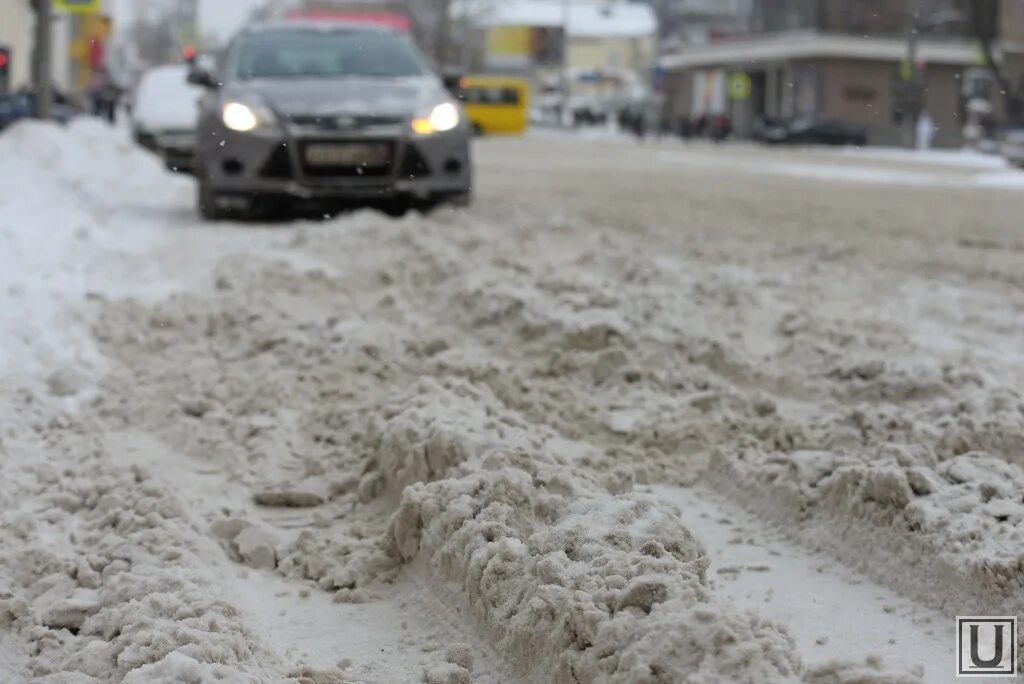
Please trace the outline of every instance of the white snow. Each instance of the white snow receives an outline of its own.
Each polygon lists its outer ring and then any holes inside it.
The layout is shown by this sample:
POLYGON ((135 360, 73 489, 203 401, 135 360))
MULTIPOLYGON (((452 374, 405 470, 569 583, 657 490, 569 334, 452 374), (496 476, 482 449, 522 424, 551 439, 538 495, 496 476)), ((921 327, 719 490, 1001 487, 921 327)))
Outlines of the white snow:
POLYGON ((131 211, 151 212, 170 208, 182 198, 175 190, 181 187, 152 161, 119 136, 113 136, 98 122, 82 119, 66 130, 50 124, 23 121, 0 136, 0 249, 0 332, 8 342, 0 348, 0 371, 11 376, 69 365, 87 369, 97 362, 87 331, 67 309, 88 292, 126 292, 153 287, 151 282, 131 282, 131 261, 144 255, 161 236, 150 224, 140 223, 128 231, 112 226, 116 210, 119 219, 131 211))
MULTIPOLYGON (((741 166, 734 166, 730 157, 699 149, 692 151, 660 151, 659 160, 684 166, 728 168, 741 174, 762 174, 788 176, 820 182, 838 182, 929 187, 971 187, 1012 190, 1024 187, 1024 172, 1014 169, 991 171, 991 166, 970 163, 962 165, 950 163, 936 163, 942 170, 931 171, 903 168, 897 165, 872 165, 861 162, 874 158, 869 155, 848 155, 858 163, 837 164, 829 160, 826 152, 818 148, 809 148, 804 150, 782 149, 781 153, 796 157, 793 161, 782 162, 763 159, 752 159, 741 166)), ((898 155, 879 154, 878 160, 906 161, 898 155)))
POLYGON ((922 667, 925 683, 957 682, 953 675, 952 626, 944 614, 915 604, 895 592, 849 570, 827 556, 800 548, 799 539, 786 538, 736 504, 703 487, 684 488, 655 486, 654 493, 685 510, 688 525, 716 561, 711 570, 716 589, 734 601, 788 626, 810 665, 819 665, 859 654, 865 659, 872 656, 909 671, 922 667))
MULTIPOLYGON (((653 11, 647 4, 618 2, 612 3, 597 3, 586 0, 571 0, 568 17, 569 34, 573 37, 585 38, 610 37, 626 37, 635 38, 652 37, 657 31, 657 22, 653 11)), ((467 11, 479 17, 486 26, 521 26, 547 28, 562 27, 565 23, 563 4, 560 0, 502 0, 496 3, 485 0, 468 0, 456 12, 467 11)))
POLYGON ((877 160, 924 165, 995 170, 996 169, 1009 169, 1009 163, 1000 155, 986 154, 969 149, 955 150, 912 150, 890 147, 865 147, 861 148, 843 148, 840 152, 843 156, 860 160, 877 160))
POLYGON ((1018 555, 1024 529, 1024 399, 1020 396, 1019 197, 984 187, 1000 169, 850 158, 826 151, 755 150, 553 138, 480 142, 480 206, 397 221, 365 212, 322 223, 202 225, 192 213, 192 186, 128 144, 125 132, 86 120, 66 129, 29 123, 0 135, 0 180, 17 191, 1 198, 0 407, 6 420, 0 448, 0 675, 45 682, 350 681, 835 682, 945 681, 953 612, 1024 606, 1018 555), (879 184, 905 187, 915 202, 894 202, 879 184))
POLYGON ((1016 169, 1012 169, 999 173, 987 173, 981 174, 974 180, 977 186, 987 188, 994 188, 1014 190, 1019 190, 1024 189, 1024 170, 1016 169))

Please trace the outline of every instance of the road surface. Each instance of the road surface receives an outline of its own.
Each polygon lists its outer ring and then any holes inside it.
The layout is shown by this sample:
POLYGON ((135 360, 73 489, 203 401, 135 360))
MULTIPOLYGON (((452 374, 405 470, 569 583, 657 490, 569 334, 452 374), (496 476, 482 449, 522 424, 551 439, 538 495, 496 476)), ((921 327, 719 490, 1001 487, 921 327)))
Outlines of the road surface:
POLYGON ((2 306, 0 544, 0 679, 51 682, 299 681, 304 682, 953 682, 956 614, 1024 615, 1024 545, 1024 231, 1024 177, 973 156, 758 149, 545 134, 479 141, 477 206, 396 220, 366 212, 319 222, 204 225, 193 216, 191 182, 165 173, 117 132, 86 121, 66 131, 28 124, 0 137, 2 306))

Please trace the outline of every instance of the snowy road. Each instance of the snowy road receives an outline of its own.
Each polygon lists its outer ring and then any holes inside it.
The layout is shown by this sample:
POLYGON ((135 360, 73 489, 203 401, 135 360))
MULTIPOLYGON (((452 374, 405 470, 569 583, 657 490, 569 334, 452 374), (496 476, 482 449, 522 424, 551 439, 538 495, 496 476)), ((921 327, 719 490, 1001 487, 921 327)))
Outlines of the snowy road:
POLYGON ((28 125, 0 138, 0 322, 0 464, 0 680, 43 682, 602 682, 953 682, 953 615, 1024 614, 1024 284, 1023 177, 977 157, 722 148, 543 135, 478 144, 479 200, 472 210, 393 220, 367 212, 319 223, 203 225, 191 213, 192 187, 96 123, 63 131, 28 125))

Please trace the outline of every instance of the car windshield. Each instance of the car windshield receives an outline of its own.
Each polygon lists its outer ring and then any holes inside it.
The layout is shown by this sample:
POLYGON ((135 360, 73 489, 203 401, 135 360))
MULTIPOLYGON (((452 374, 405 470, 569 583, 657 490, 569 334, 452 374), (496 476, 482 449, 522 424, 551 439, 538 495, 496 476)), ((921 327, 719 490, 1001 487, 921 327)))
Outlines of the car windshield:
POLYGON ((347 76, 360 76, 390 78, 422 75, 426 70, 422 57, 406 38, 386 31, 357 30, 333 31, 287 30, 255 34, 242 38, 229 59, 228 74, 239 79, 268 78, 313 78, 347 76))

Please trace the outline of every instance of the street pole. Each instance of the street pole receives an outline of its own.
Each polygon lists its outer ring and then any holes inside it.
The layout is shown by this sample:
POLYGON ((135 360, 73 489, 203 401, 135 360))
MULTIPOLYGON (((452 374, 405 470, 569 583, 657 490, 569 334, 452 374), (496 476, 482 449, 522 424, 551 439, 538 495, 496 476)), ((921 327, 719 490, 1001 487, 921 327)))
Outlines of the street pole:
POLYGON ((920 76, 918 67, 920 15, 921 5, 921 0, 910 0, 909 10, 907 41, 907 67, 902 74, 905 78, 903 93, 903 142, 905 147, 912 149, 916 147, 916 140, 917 120, 920 115, 921 105, 920 99, 921 95, 920 76))
POLYGON ((571 119, 569 111, 570 89, 570 63, 569 58, 570 40, 571 0, 562 0, 562 15, 563 37, 561 68, 561 120, 563 125, 569 125, 571 119))
POLYGON ((51 0, 33 0, 36 13, 35 35, 33 59, 33 85, 35 96, 34 114, 36 118, 46 120, 50 119, 53 98, 52 79, 52 45, 51 41, 52 29, 52 5, 51 0))

